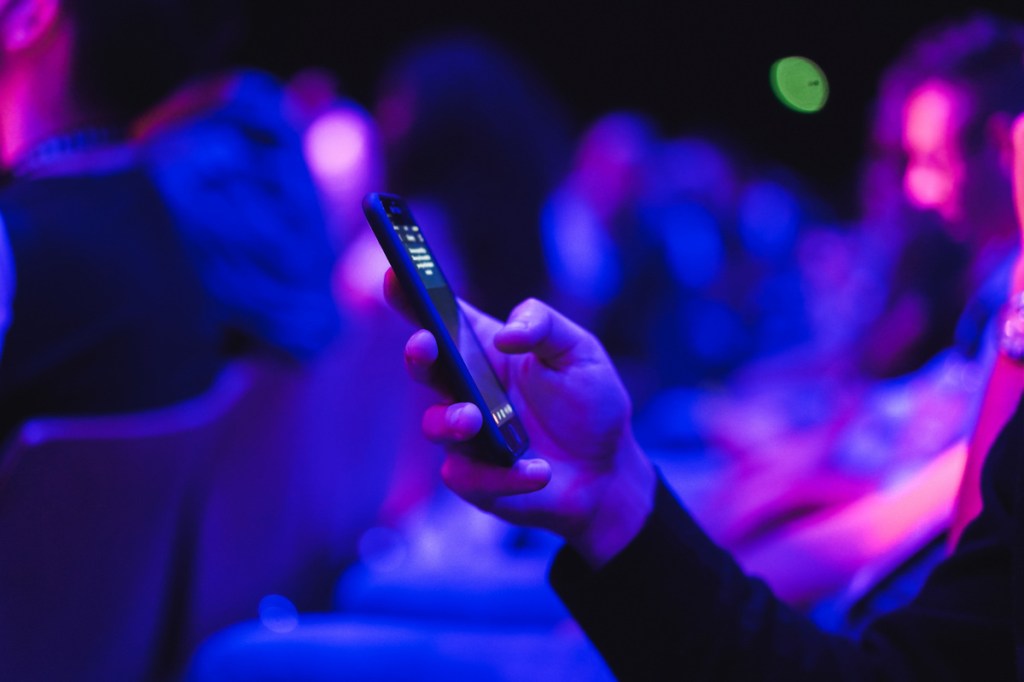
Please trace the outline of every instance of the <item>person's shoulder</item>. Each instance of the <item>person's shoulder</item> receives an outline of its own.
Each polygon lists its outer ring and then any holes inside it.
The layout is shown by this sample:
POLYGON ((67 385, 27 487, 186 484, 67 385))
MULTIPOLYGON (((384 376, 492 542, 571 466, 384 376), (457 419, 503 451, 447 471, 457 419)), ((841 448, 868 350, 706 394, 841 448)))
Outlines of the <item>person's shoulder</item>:
POLYGON ((141 212, 152 214, 163 210, 165 203, 152 178, 144 167, 128 166, 96 172, 15 179, 0 189, 0 212, 9 236, 14 239, 26 232, 32 233, 41 225, 75 224, 81 226, 114 214, 121 216, 141 212))
POLYGON ((77 197, 95 199, 97 192, 110 191, 118 191, 122 188, 135 187, 153 183, 144 167, 133 165, 106 168, 92 168, 85 172, 63 173, 55 173, 23 178, 14 178, 0 189, 0 203, 14 203, 30 201, 45 201, 50 204, 73 200, 77 197))

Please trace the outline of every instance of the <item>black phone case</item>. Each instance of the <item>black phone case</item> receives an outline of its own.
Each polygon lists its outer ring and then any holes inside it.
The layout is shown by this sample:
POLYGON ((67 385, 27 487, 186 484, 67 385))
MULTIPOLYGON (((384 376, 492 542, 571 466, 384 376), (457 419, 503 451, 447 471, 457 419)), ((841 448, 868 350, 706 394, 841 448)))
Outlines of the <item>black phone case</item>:
MULTIPOLYGON (((441 377, 457 402, 474 402, 481 410, 484 419, 481 431, 462 448, 467 454, 494 464, 510 467, 528 447, 528 437, 517 416, 499 427, 490 417, 490 410, 459 351, 455 341, 448 332, 440 313, 431 301, 425 285, 416 272, 416 266, 395 232, 393 224, 384 207, 383 200, 400 203, 407 214, 412 215, 407 203, 399 196, 372 192, 363 199, 364 213, 420 323, 434 335, 438 343, 441 377)), ((443 270, 434 257, 434 261, 443 278, 443 270)))

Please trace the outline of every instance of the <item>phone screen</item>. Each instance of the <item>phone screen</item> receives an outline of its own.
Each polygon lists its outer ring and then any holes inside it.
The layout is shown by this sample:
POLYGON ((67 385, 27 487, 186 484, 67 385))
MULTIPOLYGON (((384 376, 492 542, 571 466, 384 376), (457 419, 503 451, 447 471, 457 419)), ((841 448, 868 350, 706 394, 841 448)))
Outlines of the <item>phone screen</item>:
POLYGON ((514 416, 514 411, 499 380, 487 359, 485 353, 438 266, 418 226, 409 211, 397 203, 384 199, 383 204, 395 232, 414 264, 431 300, 441 316, 445 327, 456 346, 481 394, 492 419, 497 426, 502 426, 514 416))

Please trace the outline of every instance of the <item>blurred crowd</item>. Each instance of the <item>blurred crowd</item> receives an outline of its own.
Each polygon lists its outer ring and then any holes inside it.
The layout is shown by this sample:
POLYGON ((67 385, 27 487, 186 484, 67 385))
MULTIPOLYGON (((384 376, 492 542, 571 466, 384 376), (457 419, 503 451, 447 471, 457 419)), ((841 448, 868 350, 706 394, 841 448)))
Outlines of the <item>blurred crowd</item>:
POLYGON ((945 552, 970 437, 995 355, 992 327, 1007 293, 1019 237, 1011 189, 1010 123, 1024 108, 1021 27, 986 15, 926 30, 882 76, 860 167, 860 215, 841 218, 806 178, 767 159, 756 159, 726 138, 695 133, 666 138, 643 112, 611 111, 574 134, 565 124, 556 97, 500 47, 475 36, 456 35, 427 42, 398 57, 371 109, 377 122, 387 188, 410 196, 464 299, 501 317, 519 297, 539 296, 596 333, 614 359, 633 398, 638 439, 656 457, 702 525, 750 571, 766 578, 777 592, 839 630, 857 628, 850 610, 854 596, 861 600, 858 622, 905 601, 927 566, 945 552), (860 577, 874 587, 886 577, 898 587, 869 597, 860 577), (902 563, 910 586, 894 581, 902 563))
POLYGON ((376 100, 363 106, 339 98, 309 124, 306 139, 314 176, 337 222, 357 225, 335 278, 346 290, 372 291, 386 265, 375 253, 376 269, 367 267, 370 237, 353 211, 357 193, 377 185, 410 198, 457 291, 469 302, 500 317, 526 295, 544 299, 598 335, 623 375, 633 400, 638 439, 656 458, 701 524, 747 568, 828 626, 847 631, 910 597, 927 567, 944 554, 968 445, 995 355, 992 327, 1008 290, 1018 236, 1011 189, 1010 123, 1024 108, 1021 26, 990 16, 975 16, 924 31, 882 75, 860 166, 860 215, 840 217, 808 179, 767 159, 757 159, 721 134, 664 135, 643 111, 612 111, 574 132, 556 95, 514 55, 479 35, 456 34, 432 38, 399 54, 383 78, 376 100), (354 158, 359 156, 341 177, 331 158, 354 158), (887 579, 888 594, 865 594, 887 579))
MULTIPOLYGON (((429 399, 401 375, 401 341, 407 328, 384 304, 380 286, 387 264, 362 216, 359 199, 371 190, 407 196, 454 288, 467 301, 501 319, 526 296, 543 299, 598 335, 620 370, 632 398, 637 436, 709 534, 789 601, 836 630, 855 631, 866 618, 902 604, 958 531, 952 510, 958 496, 985 384, 996 358, 992 329, 1009 287, 1019 237, 1012 196, 1010 123, 1024 110, 1024 26, 983 14, 929 29, 909 45, 880 80, 861 167, 859 216, 840 216, 809 179, 768 159, 757 158, 721 134, 665 134, 644 111, 611 111, 579 128, 557 94, 516 55, 480 34, 434 35, 395 55, 372 101, 354 102, 326 69, 310 68, 280 79, 246 69, 189 84, 151 108, 112 144, 133 152, 128 167, 144 167, 182 239, 197 283, 211 298, 204 334, 217 325, 216 352, 191 382, 162 395, 100 406, 40 400, 38 409, 11 393, 8 429, 16 429, 19 418, 145 409, 200 395, 229 363, 256 353, 305 367, 342 353, 365 405, 338 402, 338 431, 376 415, 390 435, 351 459, 373 457, 373 491, 360 498, 359 523, 335 568, 351 567, 333 602, 310 607, 346 606, 419 585, 418 599, 444 611, 459 599, 440 576, 452 566, 497 593, 517 584, 544 624, 565 617, 542 592, 543 569, 524 582, 507 565, 534 565, 555 546, 542 532, 509 529, 451 500, 438 483, 439 451, 419 438, 417 416, 429 399)), ((20 333, 16 303, 3 363, 39 342, 20 333)), ((78 176, 82 166, 52 169, 40 156, 19 177, 78 176)), ((354 477, 333 482, 342 491, 367 485, 354 477)), ((0 365, 0 381, 28 383, 0 365)))

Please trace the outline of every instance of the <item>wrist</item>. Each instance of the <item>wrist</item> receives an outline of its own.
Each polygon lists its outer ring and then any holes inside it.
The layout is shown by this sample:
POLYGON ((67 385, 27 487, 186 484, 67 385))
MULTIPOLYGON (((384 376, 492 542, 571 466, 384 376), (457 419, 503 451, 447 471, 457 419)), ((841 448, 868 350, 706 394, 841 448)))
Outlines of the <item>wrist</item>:
POLYGON ((611 470, 602 482, 589 519, 579 532, 566 540, 587 562, 594 570, 600 568, 625 548, 642 529, 653 508, 656 483, 656 474, 653 466, 630 434, 624 436, 611 470))

